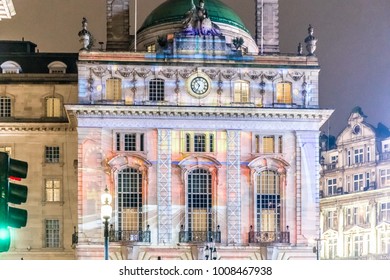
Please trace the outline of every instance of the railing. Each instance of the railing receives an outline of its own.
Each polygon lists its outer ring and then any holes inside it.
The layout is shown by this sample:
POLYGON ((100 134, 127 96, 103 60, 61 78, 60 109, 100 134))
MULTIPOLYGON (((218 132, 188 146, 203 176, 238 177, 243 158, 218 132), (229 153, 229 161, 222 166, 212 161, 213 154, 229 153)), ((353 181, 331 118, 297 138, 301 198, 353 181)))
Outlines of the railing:
POLYGON ((249 243, 269 244, 272 243, 286 243, 286 244, 290 243, 290 232, 283 232, 263 231, 251 231, 248 233, 249 239, 248 237, 249 243))
POLYGON ((179 233, 179 242, 187 243, 196 242, 210 242, 221 243, 221 233, 218 229, 218 231, 185 231, 181 230, 179 233))
POLYGON ((112 242, 122 242, 126 243, 137 242, 151 242, 151 231, 149 230, 144 231, 134 230, 110 230, 109 233, 109 241, 112 242))
POLYGON ((359 256, 339 257, 335 257, 334 260, 390 260, 390 253, 386 254, 370 254, 359 256))

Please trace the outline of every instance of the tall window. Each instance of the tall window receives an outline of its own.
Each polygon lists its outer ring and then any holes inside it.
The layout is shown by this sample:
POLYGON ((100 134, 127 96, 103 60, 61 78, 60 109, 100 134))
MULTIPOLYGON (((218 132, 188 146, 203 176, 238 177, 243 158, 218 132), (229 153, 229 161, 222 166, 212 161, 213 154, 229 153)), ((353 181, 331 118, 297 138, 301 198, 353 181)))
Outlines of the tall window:
POLYGON ((387 203, 382 203, 381 202, 379 212, 380 210, 379 217, 379 221, 389 222, 390 220, 390 202, 385 202, 387 203))
POLYGON ((353 175, 353 187, 355 192, 363 190, 364 186, 364 183, 363 174, 357 174, 353 175))
POLYGON ((57 146, 46 146, 45 149, 45 162, 48 163, 59 163, 60 159, 60 148, 57 146))
POLYGON ((280 194, 279 177, 277 173, 270 170, 266 170, 261 172, 257 173, 256 184, 256 217, 257 231, 269 231, 276 232, 280 231, 280 194))
POLYGON ((143 204, 142 197, 142 173, 134 168, 126 168, 118 173, 117 184, 117 194, 118 216, 118 230, 143 230, 143 212, 142 208, 143 204))
POLYGON ((114 101, 121 100, 122 100, 122 83, 121 79, 115 78, 111 78, 106 80, 106 99, 111 100, 116 100, 114 101))
POLYGON ((143 152, 145 148, 145 134, 136 132, 132 133, 123 133, 119 132, 117 133, 116 134, 116 151, 134 152, 137 151, 143 152))
POLYGON ((188 230, 194 232, 199 231, 204 232, 208 232, 212 230, 212 215, 211 211, 212 205, 212 177, 210 173, 206 170, 202 169, 196 169, 191 171, 190 171, 187 178, 188 188, 187 196, 188 200, 188 230))
POLYGON ((390 232, 388 231, 381 231, 379 235, 379 244, 380 253, 383 254, 390 254, 390 232))
POLYGON ((162 79, 154 79, 149 82, 149 100, 152 101, 164 101, 164 80, 162 79))
POLYGON ((238 81, 234 83, 234 102, 242 103, 246 103, 249 102, 249 83, 245 81, 238 81))
POLYGON ((326 216, 327 221, 326 222, 327 229, 336 229, 337 225, 337 212, 333 210, 331 211, 327 211, 326 216))
POLYGON ((291 104, 292 102, 292 87, 291 83, 286 82, 282 82, 282 83, 277 84, 277 91, 276 102, 278 103, 287 104, 291 104))
POLYGON ((47 179, 45 183, 45 187, 46 201, 49 202, 56 202, 60 201, 61 191, 61 184, 60 180, 54 179, 47 179))
POLYGON ((11 98, 3 96, 1 96, 0 99, 0 117, 11 117, 11 98))
POLYGON ((333 179, 328 179, 328 193, 329 197, 331 195, 336 195, 337 193, 337 179, 335 178, 331 178, 333 179))
POLYGON ((329 238, 327 241, 327 255, 328 259, 335 259, 335 258, 337 255, 337 238, 329 238))
POLYGON ((52 97, 48 97, 50 98, 46 98, 46 116, 49 117, 60 117, 62 116, 61 109, 61 100, 58 98, 52 97))
POLYGON ((355 164, 360 163, 364 162, 363 161, 363 148, 358 148, 360 149, 355 149, 354 152, 354 162, 355 164))
POLYGON ((50 219, 45 221, 45 247, 50 248, 59 248, 60 246, 60 227, 59 220, 50 219))

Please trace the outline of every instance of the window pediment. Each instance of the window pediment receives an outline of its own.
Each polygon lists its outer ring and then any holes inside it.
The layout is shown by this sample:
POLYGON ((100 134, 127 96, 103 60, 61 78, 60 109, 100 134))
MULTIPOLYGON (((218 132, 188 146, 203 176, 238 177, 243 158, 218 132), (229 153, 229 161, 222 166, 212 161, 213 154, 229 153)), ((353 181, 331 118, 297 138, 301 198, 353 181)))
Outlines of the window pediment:
POLYGON ((284 159, 267 157, 258 157, 254 159, 248 164, 249 168, 255 172, 259 172, 267 169, 268 170, 274 170, 278 173, 281 174, 285 174, 286 170, 289 166, 289 165, 284 159))
POLYGON ((132 167, 137 169, 140 170, 144 170, 152 166, 152 163, 146 159, 138 155, 118 155, 108 161, 108 164, 113 171, 118 171, 128 167, 132 167))

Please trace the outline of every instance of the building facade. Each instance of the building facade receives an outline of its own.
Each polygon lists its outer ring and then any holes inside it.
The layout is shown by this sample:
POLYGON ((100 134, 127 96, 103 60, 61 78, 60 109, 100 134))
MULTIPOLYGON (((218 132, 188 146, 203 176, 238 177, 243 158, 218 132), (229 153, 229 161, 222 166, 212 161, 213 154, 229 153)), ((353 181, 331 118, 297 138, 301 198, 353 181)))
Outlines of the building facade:
POLYGON ((305 42, 308 51, 285 55, 279 53, 278 0, 256 1, 256 37, 252 37, 236 13, 219 0, 195 1, 168 0, 155 8, 145 20, 135 36, 130 36, 122 24, 128 19, 129 1, 107 1, 107 36, 106 49, 94 50, 86 18, 79 34, 82 46, 77 58, 77 77, 69 73, 50 73, 49 64, 63 67, 69 64, 58 58, 44 66, 49 73, 35 75, 22 73, 27 70, 14 58, 2 62, 2 68, 9 72, 1 76, 2 98, 11 98, 2 102, 2 145, 15 158, 29 162, 29 200, 27 204, 29 218, 27 227, 13 231, 13 242, 10 252, 2 254, 0 258, 71 259, 102 259, 104 252, 104 227, 101 216, 102 205, 101 196, 107 188, 112 197, 113 209, 108 231, 110 259, 203 259, 211 256, 205 247, 217 249, 212 258, 223 259, 316 259, 312 250, 313 240, 320 235, 319 173, 319 142, 320 128, 334 111, 319 108, 319 62, 314 54, 316 41, 311 27, 305 42))
MULTIPOLYGON (((264 21, 276 28, 263 29, 269 33, 262 55, 258 46, 234 11, 218 0, 201 1, 192 6, 190 1, 168 0, 152 11, 138 31, 137 37, 123 50, 109 49, 101 52, 86 48, 79 53, 78 69, 79 85, 78 104, 65 105, 71 124, 78 132, 78 242, 76 253, 78 259, 101 259, 103 255, 103 230, 100 197, 107 187, 113 198, 109 235, 110 259, 204 259, 206 245, 216 247, 215 257, 219 259, 302 259, 315 258, 310 245, 311 240, 319 235, 319 129, 333 111, 320 109, 318 85, 319 65, 310 48, 308 54, 278 55, 278 1, 266 1, 264 21), (135 47, 137 52, 128 51, 135 47)), ((120 5, 114 10, 118 13, 128 14, 128 5, 120 5)), ((256 7, 261 15, 263 6, 259 0, 256 7)), ((108 11, 112 10, 112 1, 108 1, 108 11)), ((115 40, 121 40, 119 31, 115 40)), ((82 38, 85 47, 88 38, 82 38)), ((108 30, 116 29, 109 25, 108 30)))
POLYGON ((326 147, 326 141, 323 142, 321 181, 320 185, 321 209, 322 246, 321 257, 325 259, 390 259, 390 253, 390 159, 390 131, 380 123, 377 128, 365 122, 366 117, 360 107, 355 107, 348 120, 348 125, 337 138, 335 147, 326 147))
POLYGON ((27 227, 19 229, 11 229, 11 237, 12 241, 9 252, 0 254, 0 259, 74 259, 74 250, 72 246, 72 235, 77 224, 77 193, 75 189, 77 182, 77 131, 69 126, 64 104, 77 102, 77 70, 76 66, 77 54, 59 53, 36 53, 36 44, 26 41, 0 41, 0 151, 9 153, 9 157, 28 162, 28 171, 27 178, 20 183, 28 186, 28 196, 27 203, 20 206, 28 211, 27 227))

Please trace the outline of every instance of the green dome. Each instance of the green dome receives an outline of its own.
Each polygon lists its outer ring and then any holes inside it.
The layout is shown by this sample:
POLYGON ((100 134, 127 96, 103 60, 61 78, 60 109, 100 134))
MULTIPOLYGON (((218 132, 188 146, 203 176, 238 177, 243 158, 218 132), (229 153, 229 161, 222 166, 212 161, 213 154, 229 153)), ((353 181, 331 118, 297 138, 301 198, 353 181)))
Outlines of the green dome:
MULTIPOLYGON (((137 31, 139 32, 147 28, 161 24, 164 24, 172 22, 179 22, 184 19, 184 14, 192 8, 191 0, 167 0, 151 12, 144 22, 140 29, 137 31)), ((217 24, 222 23, 234 26, 243 30, 249 33, 249 32, 238 15, 229 7, 225 4, 218 0, 204 0, 208 15, 213 22, 217 24)), ((194 4, 197 5, 199 0, 193 0, 194 4)))

